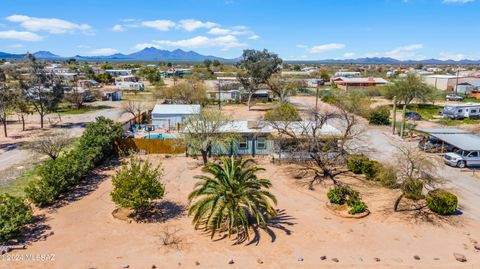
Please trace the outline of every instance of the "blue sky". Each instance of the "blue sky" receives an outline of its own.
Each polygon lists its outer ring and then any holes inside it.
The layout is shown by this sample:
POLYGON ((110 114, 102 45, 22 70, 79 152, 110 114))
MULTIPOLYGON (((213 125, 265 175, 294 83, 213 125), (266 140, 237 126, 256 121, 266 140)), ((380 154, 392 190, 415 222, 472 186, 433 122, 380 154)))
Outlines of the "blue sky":
POLYGON ((160 1, 134 0, 130 1, 94 0, 71 1, 67 0, 0 0, 0 51, 18 53, 29 51, 48 50, 61 56, 86 55, 104 55, 118 52, 129 53, 151 46, 170 50, 178 48, 223 57, 238 57, 245 48, 268 49, 277 53, 284 59, 301 59, 308 60, 334 58, 381 57, 391 57, 399 59, 422 59, 426 58, 455 59, 480 59, 479 43, 480 39, 480 0, 304 0, 204 0, 160 1))

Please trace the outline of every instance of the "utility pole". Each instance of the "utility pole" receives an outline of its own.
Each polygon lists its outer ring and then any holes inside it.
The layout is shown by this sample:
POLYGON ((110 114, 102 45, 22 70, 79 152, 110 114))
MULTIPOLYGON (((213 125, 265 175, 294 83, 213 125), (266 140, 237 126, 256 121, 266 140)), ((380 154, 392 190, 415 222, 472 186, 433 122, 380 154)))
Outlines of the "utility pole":
POLYGON ((457 89, 459 77, 459 67, 457 67, 456 78, 455 93, 456 95, 457 93, 457 89))
POLYGON ((395 134, 396 124, 396 113, 397 107, 396 100, 396 96, 394 96, 393 99, 393 110, 392 127, 392 132, 393 136, 395 134))
POLYGON ((402 119, 400 131, 400 137, 402 137, 403 139, 405 127, 405 118, 406 108, 406 104, 403 105, 402 114, 402 119))
POLYGON ((319 92, 320 82, 321 81, 317 80, 316 95, 316 97, 315 110, 318 111, 318 106, 319 92))

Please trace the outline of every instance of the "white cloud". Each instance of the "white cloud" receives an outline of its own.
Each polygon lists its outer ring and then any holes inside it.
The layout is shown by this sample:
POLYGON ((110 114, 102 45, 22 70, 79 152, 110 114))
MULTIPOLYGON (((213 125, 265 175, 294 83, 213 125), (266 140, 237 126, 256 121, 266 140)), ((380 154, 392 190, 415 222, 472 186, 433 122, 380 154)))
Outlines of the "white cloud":
POLYGON ((308 46, 303 44, 299 44, 295 46, 298 48, 307 49, 308 47, 308 46))
POLYGON ((126 29, 123 25, 117 24, 118 25, 114 25, 112 28, 112 31, 118 32, 122 32, 126 30, 126 29))
POLYGON ((457 61, 466 59, 467 58, 466 55, 462 54, 458 54, 445 52, 441 52, 440 55, 439 59, 442 60, 453 60, 457 61))
POLYGON ((98 56, 103 55, 101 56, 106 55, 114 54, 120 52, 116 49, 110 48, 98 48, 100 49, 95 49, 88 52, 89 56, 90 55, 98 56))
POLYGON ((474 0, 443 0, 443 3, 446 4, 464 4, 476 1, 474 0))
POLYGON ((158 40, 153 42, 159 45, 164 45, 174 47, 194 48, 209 47, 219 47, 223 49, 223 50, 227 50, 231 48, 238 47, 246 46, 246 44, 240 42, 235 36, 231 35, 227 35, 218 37, 214 38, 211 38, 203 36, 197 36, 189 39, 177 40, 158 40))
POLYGON ((0 39, 10 39, 26 41, 39 41, 43 39, 43 37, 34 33, 29 32, 25 31, 20 31, 11 30, 7 31, 0 31, 0 39))
POLYGON ((229 29, 215 27, 215 28, 210 29, 208 32, 208 34, 219 35, 226 35, 231 33, 233 31, 229 29))
POLYGON ((46 31, 52 34, 60 34, 72 32, 76 31, 80 31, 86 34, 93 34, 92 28, 87 24, 78 24, 64 20, 55 18, 41 18, 31 17, 23 15, 12 15, 8 17, 7 16, 6 20, 19 23, 24 28, 30 31, 36 32, 37 31, 46 31))
POLYGON ((253 40, 259 39, 260 37, 260 36, 255 34, 250 36, 249 35, 248 39, 253 40))
POLYGON ((351 52, 346 52, 348 53, 344 53, 343 56, 345 58, 351 58, 355 57, 355 53, 351 52))
POLYGON ((176 23, 172 21, 168 20, 155 20, 151 21, 145 21, 141 22, 141 25, 145 27, 148 27, 153 28, 160 31, 168 31, 172 28, 176 26, 176 23))
POLYGON ((209 22, 203 22, 198 20, 190 19, 185 19, 179 21, 178 27, 182 28, 187 31, 190 32, 194 31, 201 28, 208 29, 218 26, 218 24, 217 23, 209 22))
POLYGON ((338 43, 328 43, 330 44, 325 44, 313 46, 309 48, 307 48, 307 52, 314 54, 317 53, 321 53, 329 51, 340 50, 345 48, 346 47, 344 44, 338 43))
POLYGON ((9 45, 8 47, 13 48, 22 48, 26 47, 22 44, 11 44, 13 45, 9 45))
POLYGON ((149 43, 139 43, 141 44, 137 44, 130 49, 137 51, 139 50, 143 50, 144 48, 148 48, 153 47, 158 49, 162 47, 157 44, 149 43))

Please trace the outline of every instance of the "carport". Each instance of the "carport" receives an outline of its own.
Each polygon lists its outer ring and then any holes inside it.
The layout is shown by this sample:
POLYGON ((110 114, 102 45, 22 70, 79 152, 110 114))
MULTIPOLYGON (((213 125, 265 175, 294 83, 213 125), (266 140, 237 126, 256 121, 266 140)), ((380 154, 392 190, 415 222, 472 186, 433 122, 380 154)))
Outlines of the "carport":
POLYGON ((470 132, 464 130, 452 128, 431 128, 433 129, 425 128, 418 128, 413 131, 421 134, 430 136, 436 138, 442 142, 442 149, 441 153, 444 153, 445 144, 448 144, 463 151, 480 151, 480 136, 474 134, 470 132))

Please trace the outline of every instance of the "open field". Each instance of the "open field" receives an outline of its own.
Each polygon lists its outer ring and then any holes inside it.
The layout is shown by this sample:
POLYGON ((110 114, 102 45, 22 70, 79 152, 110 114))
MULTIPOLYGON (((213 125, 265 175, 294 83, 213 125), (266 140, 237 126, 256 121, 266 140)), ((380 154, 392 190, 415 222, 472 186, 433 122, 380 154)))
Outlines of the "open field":
POLYGON ((267 169, 259 175, 272 181, 271 190, 278 200, 279 216, 270 223, 270 233, 262 231, 245 242, 237 245, 227 238, 216 237, 212 240, 201 231, 195 231, 185 210, 188 205, 187 196, 196 181, 193 176, 202 173, 198 161, 183 157, 165 158, 159 155, 142 156, 162 166, 166 175, 160 180, 166 185, 166 197, 156 205, 165 212, 148 223, 130 223, 116 219, 111 214, 115 207, 110 197, 111 185, 110 177, 116 168, 103 169, 95 182, 83 190, 88 193, 78 196, 72 195, 71 201, 62 207, 36 212, 44 215, 37 236, 26 249, 11 252, 15 254, 56 254, 53 262, 1 262, 0 268, 120 268, 128 264, 132 268, 151 268, 152 264, 159 268, 255 268, 349 268, 475 268, 480 262, 480 255, 473 250, 472 241, 480 239, 480 225, 462 214, 445 219, 440 219, 424 211, 417 213, 407 211, 395 213, 391 210, 398 191, 368 185, 359 178, 343 177, 342 181, 348 183, 355 189, 359 190, 372 213, 364 219, 346 219, 332 215, 324 207, 329 184, 319 185, 312 191, 300 184, 293 174, 297 169, 289 165, 275 166, 265 159, 259 159, 259 165, 267 169), (167 246, 162 244, 160 236, 166 228, 177 231, 178 244, 167 246), (454 251, 467 256, 468 263, 458 263, 453 256, 454 251), (230 259, 234 259, 234 264, 227 264, 230 259), (413 259, 416 254, 421 260, 413 259), (320 256, 327 256, 321 261, 320 256))

